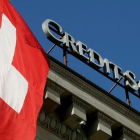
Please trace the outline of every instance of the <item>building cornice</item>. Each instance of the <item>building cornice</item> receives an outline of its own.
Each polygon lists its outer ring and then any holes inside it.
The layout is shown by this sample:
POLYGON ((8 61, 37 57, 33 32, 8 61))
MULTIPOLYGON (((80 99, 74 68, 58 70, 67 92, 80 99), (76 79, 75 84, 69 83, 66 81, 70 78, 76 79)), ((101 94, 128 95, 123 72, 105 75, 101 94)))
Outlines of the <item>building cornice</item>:
POLYGON ((91 106, 86 103, 80 99, 74 96, 72 96, 72 99, 73 103, 74 103, 82 108, 86 110, 88 110, 91 106))
POLYGON ((50 80, 48 78, 47 83, 47 87, 48 87, 60 94, 62 94, 65 90, 65 89, 54 83, 50 80))
POLYGON ((97 115, 98 119, 100 119, 109 124, 109 125, 113 125, 115 122, 115 121, 107 116, 103 113, 99 111, 98 111, 96 115, 97 115))
POLYGON ((140 140, 140 136, 139 136, 135 133, 133 132, 129 129, 125 127, 122 128, 122 133, 126 135, 135 140, 140 140))
POLYGON ((72 83, 76 85, 77 86, 82 89, 82 90, 87 92, 101 101, 108 105, 112 108, 116 110, 122 114, 126 116, 135 122, 139 124, 140 124, 140 116, 135 113, 125 106, 121 104, 117 101, 114 99, 113 99, 107 95, 108 94, 102 92, 86 82, 72 73, 67 70, 61 66, 55 63, 54 61, 50 60, 51 65, 49 66, 51 66, 51 70, 53 70, 54 71, 68 80, 72 83))

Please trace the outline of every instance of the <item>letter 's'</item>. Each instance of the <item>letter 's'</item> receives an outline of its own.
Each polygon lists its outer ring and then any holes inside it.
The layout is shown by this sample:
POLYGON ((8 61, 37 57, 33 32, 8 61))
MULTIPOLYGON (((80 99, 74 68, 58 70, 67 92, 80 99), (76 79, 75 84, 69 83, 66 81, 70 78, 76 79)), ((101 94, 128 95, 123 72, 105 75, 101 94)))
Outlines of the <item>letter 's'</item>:
POLYGON ((126 79, 125 80, 126 87, 131 91, 133 92, 137 90, 138 90, 138 86, 134 79, 136 78, 135 73, 134 75, 131 71, 127 70, 123 75, 124 75, 126 79))

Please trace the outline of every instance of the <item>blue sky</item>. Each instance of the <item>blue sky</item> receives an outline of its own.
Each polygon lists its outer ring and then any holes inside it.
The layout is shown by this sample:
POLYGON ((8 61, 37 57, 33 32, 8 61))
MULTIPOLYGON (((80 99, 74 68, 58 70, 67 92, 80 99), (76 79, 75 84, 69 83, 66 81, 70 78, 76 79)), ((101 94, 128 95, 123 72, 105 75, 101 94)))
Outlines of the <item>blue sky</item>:
MULTIPOLYGON (((48 51, 53 44, 46 37, 42 30, 42 23, 47 19, 51 19, 55 21, 61 25, 64 31, 68 33, 74 37, 77 42, 79 40, 100 54, 103 58, 107 58, 122 68, 122 71, 131 70, 136 76, 136 81, 140 80, 140 31, 140 1, 138 0, 133 1, 131 0, 87 0, 89 1, 81 0, 44 0, 11 0, 12 5, 17 9, 24 19, 46 52, 48 51)), ((100 86, 107 91, 115 84, 98 73, 93 69, 71 56, 68 54, 68 66, 96 84, 100 86)), ((112 93, 112 94, 121 100, 126 102, 124 89, 123 91, 118 85, 112 93)), ((49 54, 51 55, 63 63, 62 55, 62 51, 58 46, 49 54)), ((130 99, 132 103, 132 107, 140 111, 140 100, 130 94, 130 99)))

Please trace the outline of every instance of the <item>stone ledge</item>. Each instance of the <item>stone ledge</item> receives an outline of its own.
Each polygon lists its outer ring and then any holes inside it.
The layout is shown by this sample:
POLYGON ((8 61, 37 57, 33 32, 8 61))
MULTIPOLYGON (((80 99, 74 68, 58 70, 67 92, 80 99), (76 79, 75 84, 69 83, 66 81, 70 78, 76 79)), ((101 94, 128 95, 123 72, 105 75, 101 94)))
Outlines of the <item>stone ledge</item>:
POLYGON ((57 85, 54 83, 49 79, 47 81, 47 87, 48 87, 52 89, 56 92, 60 94, 61 94, 66 90, 64 89, 58 85, 57 85))
POLYGON ((110 125, 112 125, 116 122, 114 120, 107 116, 103 113, 99 111, 98 111, 96 115, 97 117, 110 125))
POLYGON ((124 106, 119 103, 108 96, 104 94, 100 91, 96 89, 87 83, 65 69, 60 66, 51 60, 50 61, 51 65, 51 69, 67 79, 71 82, 73 83, 79 87, 83 90, 86 91, 98 99, 102 101, 106 104, 107 104, 112 108, 116 110, 122 114, 126 116, 134 121, 139 124, 140 124, 140 116, 136 114, 124 106))
POLYGON ((80 99, 74 96, 72 96, 72 99, 73 103, 77 104, 77 105, 86 110, 88 110, 91 106, 86 103, 80 99))
POLYGON ((135 140, 140 140, 140 136, 139 136, 135 133, 133 132, 129 129, 125 127, 122 128, 122 133, 126 135, 135 140))

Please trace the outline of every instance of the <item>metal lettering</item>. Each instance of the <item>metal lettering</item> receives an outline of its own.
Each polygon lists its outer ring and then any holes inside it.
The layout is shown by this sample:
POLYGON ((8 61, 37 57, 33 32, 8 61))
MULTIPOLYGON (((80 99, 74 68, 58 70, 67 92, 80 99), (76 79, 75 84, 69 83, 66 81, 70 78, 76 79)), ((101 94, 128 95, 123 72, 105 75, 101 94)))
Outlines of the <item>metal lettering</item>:
POLYGON ((104 61, 104 73, 109 74, 110 74, 110 65, 109 67, 110 63, 109 65, 109 60, 105 58, 104 61))
MULTIPOLYGON (((48 19, 42 24, 42 28, 48 39, 52 42, 58 45, 62 43, 64 48, 65 47, 66 47, 65 49, 69 48, 74 55, 75 56, 78 58, 79 58, 84 61, 88 61, 89 63, 87 64, 96 69, 99 69, 103 67, 104 71, 105 74, 109 75, 110 73, 110 69, 114 70, 113 71, 113 76, 115 80, 118 80, 119 78, 119 74, 121 74, 122 69, 118 66, 115 64, 111 62, 109 62, 109 60, 105 58, 103 61, 103 59, 97 52, 90 48, 87 51, 87 46, 80 41, 77 41, 77 43, 75 43, 75 39, 72 36, 65 32, 66 33, 61 34, 62 30, 62 28, 59 24, 52 20, 48 19), (62 37, 61 39, 55 36, 51 33, 50 29, 62 37), (88 55, 89 56, 85 56, 86 52, 88 55), (49 25, 53 26, 53 28, 49 26, 49 25)), ((140 81, 138 81, 138 85, 135 81, 135 77, 136 78, 134 74, 130 71, 126 71, 123 75, 125 76, 125 83, 127 88, 133 92, 137 90, 140 96, 140 81)))
POLYGON ((119 74, 122 70, 120 67, 115 64, 111 62, 109 62, 110 64, 111 69, 112 67, 113 72, 113 76, 115 80, 118 80, 119 78, 119 74))
POLYGON ((140 96, 140 79, 137 83, 138 87, 138 92, 140 96))
POLYGON ((87 51, 89 54, 89 62, 93 67, 98 68, 98 69, 103 67, 104 65, 104 63, 102 57, 96 52, 90 48, 90 49, 87 50, 87 51), (95 59, 97 59, 98 63, 99 64, 95 63, 95 59))
POLYGON ((126 79, 125 80, 126 87, 133 92, 137 90, 138 90, 138 86, 134 79, 136 78, 135 74, 128 70, 122 75, 124 75, 126 79))
POLYGON ((63 39, 60 39, 54 36, 51 32, 49 28, 49 24, 56 28, 57 32, 60 33, 62 32, 62 27, 54 21, 49 19, 47 19, 44 23, 43 21, 42 28, 44 32, 47 36, 47 38, 51 41, 56 44, 61 44, 63 41, 63 39))
POLYGON ((75 46, 75 41, 73 37, 67 33, 65 31, 63 39, 63 43, 66 47, 70 48, 73 53, 78 53, 78 52, 75 46))
POLYGON ((83 54, 88 52, 87 51, 86 48, 87 50, 87 46, 80 41, 77 41, 76 45, 78 49, 78 51, 82 59, 85 61, 89 60, 90 59, 83 54))

